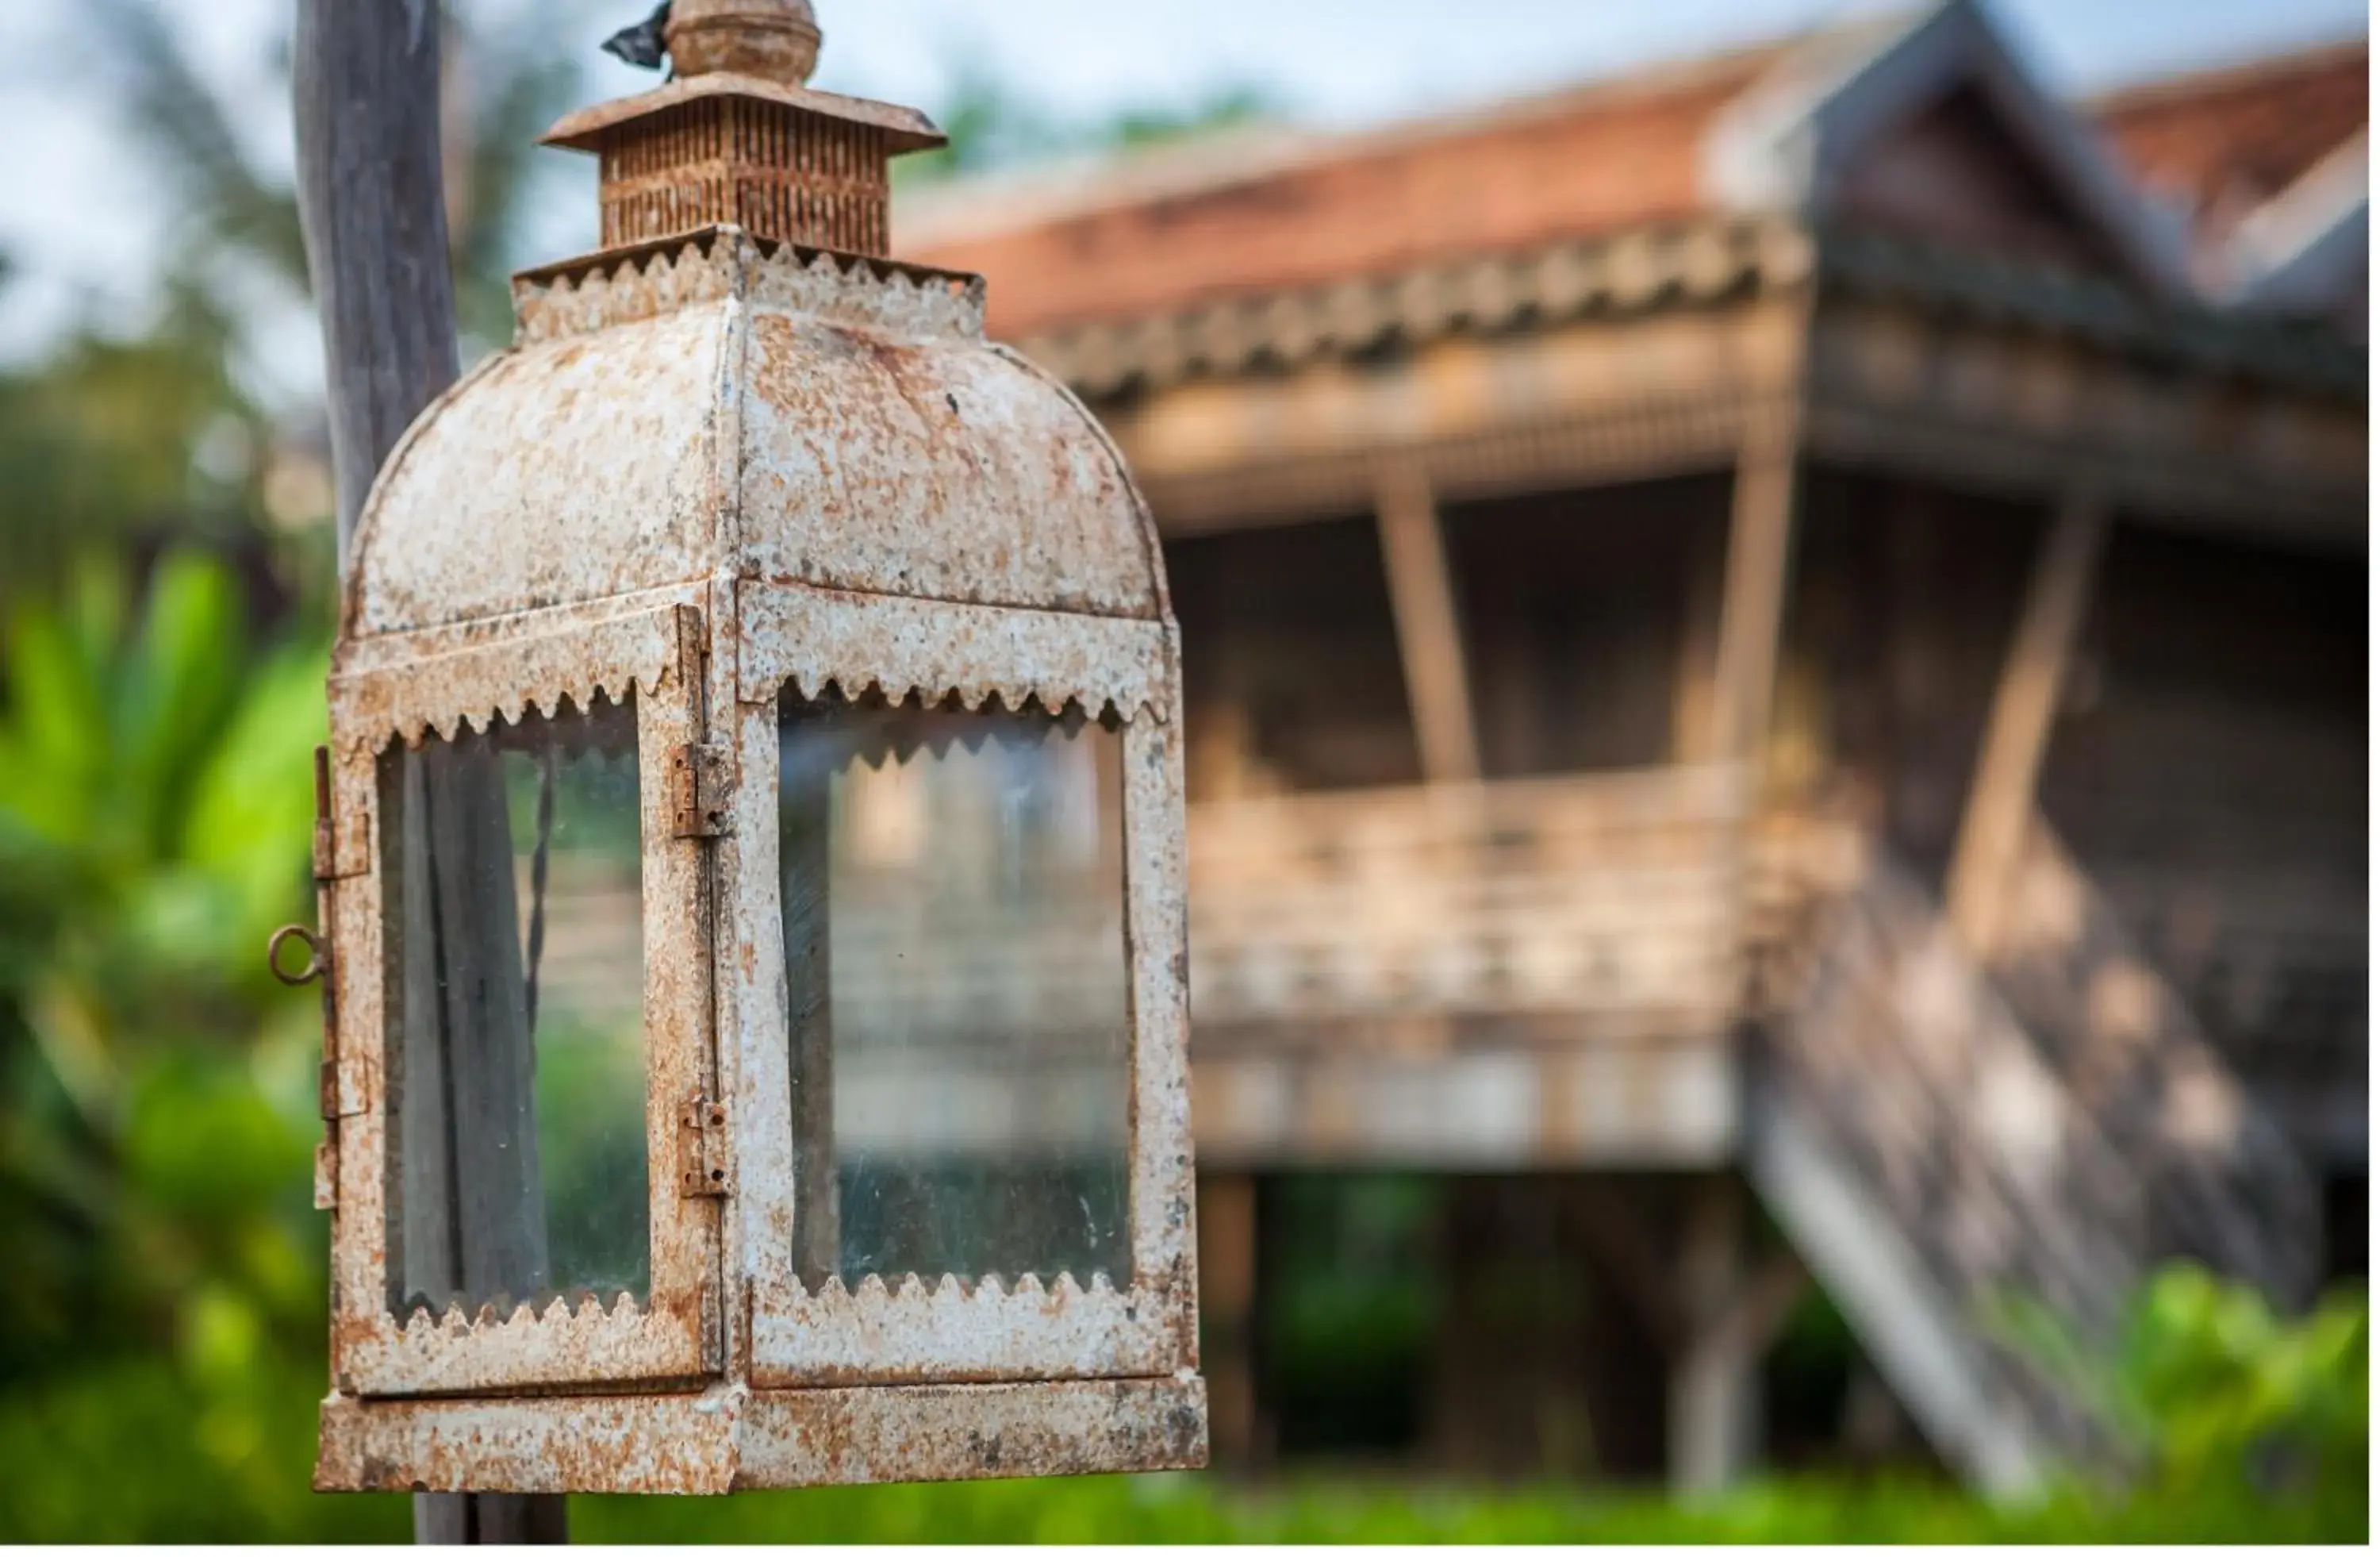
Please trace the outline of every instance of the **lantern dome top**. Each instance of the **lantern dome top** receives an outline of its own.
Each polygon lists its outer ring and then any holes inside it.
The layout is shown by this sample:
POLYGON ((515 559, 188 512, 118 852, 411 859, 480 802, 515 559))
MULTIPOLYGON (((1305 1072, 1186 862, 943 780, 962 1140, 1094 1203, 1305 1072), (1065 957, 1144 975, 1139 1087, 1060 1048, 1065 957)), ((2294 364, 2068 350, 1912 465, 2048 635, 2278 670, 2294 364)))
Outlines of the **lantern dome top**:
POLYGON ((424 411, 383 467, 360 520, 341 636, 348 639, 468 624, 727 578, 1104 616, 1162 618, 1168 612, 1154 527, 1115 447, 1062 383, 984 335, 981 278, 766 242, 725 226, 517 277, 517 338, 424 411))
POLYGON ((942 138, 915 111, 810 90, 820 35, 808 0, 674 0, 664 34, 679 77, 659 90, 570 116, 545 139, 600 157, 603 251, 516 277, 516 339, 421 414, 383 467, 360 518, 341 629, 346 640, 471 624, 724 578, 1115 617, 1164 618, 1167 608, 1154 528, 1114 446, 1062 383, 984 335, 982 279, 886 260, 889 158, 942 138))

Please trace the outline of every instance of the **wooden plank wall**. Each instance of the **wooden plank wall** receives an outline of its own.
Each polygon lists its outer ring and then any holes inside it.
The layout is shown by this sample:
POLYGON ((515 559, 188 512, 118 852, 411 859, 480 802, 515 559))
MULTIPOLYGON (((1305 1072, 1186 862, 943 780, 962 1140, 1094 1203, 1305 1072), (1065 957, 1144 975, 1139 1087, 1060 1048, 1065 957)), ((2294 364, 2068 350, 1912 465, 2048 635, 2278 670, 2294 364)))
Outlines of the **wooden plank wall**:
POLYGON ((1183 633, 1189 796, 1195 801, 1295 791, 1415 783, 1422 777, 1419 750, 1411 721, 1378 529, 1368 515, 1167 541, 1164 549, 1172 596, 1183 633))
POLYGON ((1451 506, 1447 542, 1469 634, 1484 770, 1498 777, 1645 767, 1678 756, 1681 720, 1706 717, 1707 698, 1681 709, 1680 678, 1690 653, 1689 612, 1697 606, 1715 621, 1718 590, 1706 581, 1698 598, 1694 563, 1723 553, 1729 500, 1729 478, 1714 475, 1451 506))

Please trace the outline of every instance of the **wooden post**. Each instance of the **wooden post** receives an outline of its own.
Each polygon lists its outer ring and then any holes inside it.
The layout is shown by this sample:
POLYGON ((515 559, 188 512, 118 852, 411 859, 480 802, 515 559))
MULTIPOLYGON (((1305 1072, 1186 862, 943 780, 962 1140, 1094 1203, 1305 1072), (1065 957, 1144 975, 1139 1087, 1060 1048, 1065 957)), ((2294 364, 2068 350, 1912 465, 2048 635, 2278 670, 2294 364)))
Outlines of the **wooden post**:
POLYGON ((1720 609, 1717 667, 1712 697, 1709 755, 1719 760, 1755 762, 1766 738, 1776 680, 1790 564, 1800 425, 1799 412, 1790 409, 1755 410, 1747 427, 1737 467, 1720 609))
POLYGON ((1983 957, 1991 954, 2010 882, 2034 813, 2037 780, 2063 687, 2083 621, 2108 527, 2107 508, 2094 493, 2075 493, 2062 502, 2045 538, 2010 654, 1999 681, 1959 832, 1945 893, 1950 924, 1972 953, 1983 957))
POLYGON ((1693 1185, 1677 1268, 1676 1298, 1682 1340, 1674 1356, 1669 1406, 1670 1458, 1671 1487, 1680 1493, 1716 1492, 1738 1482, 1754 1466, 1759 1449, 1762 1408, 1758 1367, 1778 1329, 1806 1284, 1806 1271, 1789 1251, 1779 1251, 1754 1271, 1747 1213, 1750 1202, 1742 1181, 1732 1174, 1717 1174, 1693 1185))
MULTIPOLYGON (((393 0, 364 6, 343 0, 300 0, 293 43, 294 103, 300 212, 324 345, 328 410, 337 496, 337 530, 343 576, 362 504, 379 467, 407 425, 457 377, 457 354, 440 147, 440 28, 436 0, 393 0)), ((560 1497, 417 1495, 416 1539, 423 1543, 548 1543, 566 1539, 565 1504, 560 1497)), ((520 1206, 492 1207, 448 1184, 446 1205, 456 1215, 446 1246, 488 1247, 489 1228, 460 1225, 488 1215, 521 1226, 520 1206)), ((472 1036, 476 1052, 507 1066, 526 1059, 493 1028, 472 1036)), ((442 875, 452 883, 468 880, 463 861, 449 859, 442 875)), ((472 817, 452 819, 468 834, 472 817)), ((429 869, 441 863, 427 841, 429 869)), ((501 854, 508 888, 509 847, 501 854)))
POLYGON ((1715 696, 1725 552, 1723 538, 1714 527, 1695 523, 1689 535, 1685 557, 1686 575, 1682 593, 1683 620, 1672 724, 1672 760, 1683 764, 1698 764, 1714 759, 1709 744, 1714 733, 1715 696))
POLYGON ((1214 1458, 1223 1467, 1245 1470, 1256 1458, 1256 1398, 1252 1341, 1257 1267, 1257 1216, 1255 1179, 1245 1172, 1201 1174, 1198 1186, 1197 1227, 1202 1353, 1208 1384, 1214 1458))
POLYGON ((1480 769, 1466 661, 1438 512, 1427 474, 1415 461, 1397 460, 1384 467, 1377 480, 1376 500, 1384 562, 1402 659, 1426 781, 1435 784, 1476 782, 1480 769))
POLYGON ((1669 1411, 1670 1481, 1679 1493, 1718 1491, 1740 1478, 1751 1458, 1759 1407, 1755 1363, 1720 1322, 1744 1282, 1742 1197, 1731 1176, 1714 1176, 1695 1186, 1683 1227, 1677 1270, 1677 1303, 1684 1321, 1683 1344, 1673 1363, 1669 1411))

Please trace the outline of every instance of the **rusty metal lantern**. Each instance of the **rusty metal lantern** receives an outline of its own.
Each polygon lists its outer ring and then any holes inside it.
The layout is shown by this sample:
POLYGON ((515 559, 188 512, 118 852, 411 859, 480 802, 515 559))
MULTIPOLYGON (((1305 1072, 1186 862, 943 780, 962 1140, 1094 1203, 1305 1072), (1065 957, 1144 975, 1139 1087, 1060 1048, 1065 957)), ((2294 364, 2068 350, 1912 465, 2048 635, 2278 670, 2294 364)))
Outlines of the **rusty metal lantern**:
POLYGON ((708 1492, 816 1483, 1181 1467, 1203 1462, 1187 1091, 1184 824, 1178 642, 1151 521, 1114 447, 1061 383, 984 335, 982 280, 887 259, 887 161, 941 138, 918 114, 809 89, 818 30, 803 0, 679 0, 669 33, 681 75, 655 91, 572 116, 547 139, 601 158, 603 250, 516 278, 517 338, 422 415, 386 463, 361 518, 333 671, 317 853, 329 1011, 318 1200, 333 1211, 332 1393, 322 1407, 317 1486, 341 1490, 708 1492))

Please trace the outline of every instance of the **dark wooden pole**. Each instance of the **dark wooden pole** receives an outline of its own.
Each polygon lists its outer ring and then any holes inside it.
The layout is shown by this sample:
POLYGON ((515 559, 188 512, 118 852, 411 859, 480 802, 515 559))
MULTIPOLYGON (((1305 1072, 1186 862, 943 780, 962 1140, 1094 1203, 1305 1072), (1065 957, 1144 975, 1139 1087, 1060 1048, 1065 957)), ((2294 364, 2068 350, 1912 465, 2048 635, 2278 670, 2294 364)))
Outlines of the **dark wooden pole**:
MULTIPOLYGON (((343 578, 356 525, 373 477, 405 429, 457 375, 458 362, 440 141, 440 19, 438 0, 298 0, 294 44, 296 140, 301 212, 311 280, 323 335, 328 412, 336 485, 338 549, 343 578)), ((415 1497, 415 1539, 425 1544, 554 1543, 567 1539, 563 1498, 430 1493, 415 1497)))

